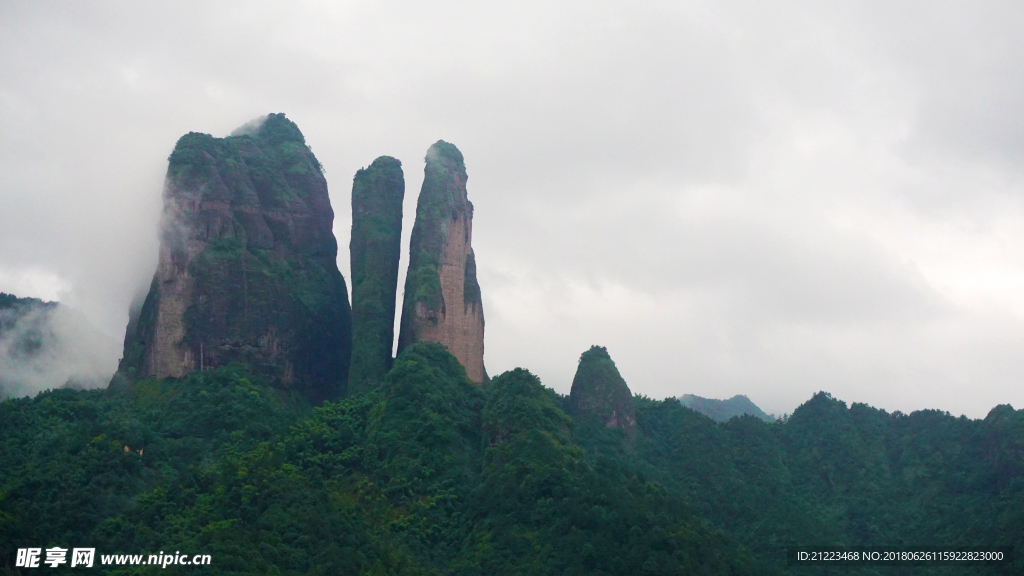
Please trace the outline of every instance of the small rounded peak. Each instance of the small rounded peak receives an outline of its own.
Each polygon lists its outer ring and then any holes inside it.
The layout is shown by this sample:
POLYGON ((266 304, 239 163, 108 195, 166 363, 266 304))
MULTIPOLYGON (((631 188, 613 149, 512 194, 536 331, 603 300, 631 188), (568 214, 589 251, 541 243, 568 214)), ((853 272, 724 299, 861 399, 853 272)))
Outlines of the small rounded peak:
POLYGON ((521 434, 535 431, 544 432, 564 442, 570 441, 567 437, 569 418, 555 406, 553 392, 545 388, 537 376, 522 368, 517 368, 495 377, 491 382, 491 393, 483 412, 482 428, 489 445, 494 446, 521 434))
POLYGON ((607 350, 607 348, 603 346, 594 345, 582 354, 581 355, 579 361, 581 364, 584 360, 595 359, 606 359, 611 360, 610 355, 607 350))
POLYGON ((570 391, 569 406, 571 414, 590 413, 598 417, 608 428, 619 428, 630 430, 636 427, 635 410, 632 394, 611 358, 606 348, 601 346, 593 346, 581 355, 579 363, 570 391))
POLYGON ((374 160, 370 167, 372 169, 401 169, 401 161, 393 157, 385 155, 382 155, 374 160))
POLYGON ((354 179, 356 186, 353 190, 353 197, 365 192, 369 192, 369 189, 360 188, 358 184, 361 181, 365 183, 377 180, 381 178, 394 181, 396 187, 393 191, 399 199, 404 196, 404 174, 402 168, 402 163, 398 159, 385 155, 377 158, 367 167, 359 169, 355 174, 354 179))
POLYGON ((171 166, 194 166, 205 165, 207 161, 207 155, 214 158, 219 154, 220 140, 209 134, 196 132, 190 132, 180 137, 168 159, 171 166))
POLYGON ((280 144, 286 142, 294 142, 305 145, 304 137, 296 124, 290 120, 286 118, 284 113, 273 113, 266 116, 255 135, 269 144, 274 145, 280 144))
POLYGON ((1012 405, 1006 404, 1002 404, 992 408, 984 420, 990 422, 998 422, 1004 419, 1013 417, 1016 413, 1012 405))
POLYGON ((439 140, 428 149, 425 160, 429 162, 433 161, 446 160, 454 162, 459 168, 464 169, 464 159, 462 154, 455 145, 442 140, 439 140))

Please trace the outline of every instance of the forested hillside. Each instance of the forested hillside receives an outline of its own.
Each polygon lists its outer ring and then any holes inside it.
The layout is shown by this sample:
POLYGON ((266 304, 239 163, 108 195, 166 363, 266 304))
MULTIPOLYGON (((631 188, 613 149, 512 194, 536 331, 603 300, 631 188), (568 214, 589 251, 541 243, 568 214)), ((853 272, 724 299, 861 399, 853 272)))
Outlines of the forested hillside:
MULTIPOLYGON (((125 395, 105 398, 101 391, 57 390, 0 403, 0 563, 11 574, 17 548, 95 546, 98 553, 145 554, 167 551, 212 555, 212 566, 167 567, 166 573, 221 574, 811 574, 814 569, 785 567, 783 546, 795 544, 917 544, 1024 545, 1024 412, 1001 406, 979 422, 935 412, 892 414, 818 394, 782 423, 741 416, 722 425, 677 403, 635 397, 637 432, 607 427, 594 414, 566 415, 567 402, 523 368, 500 374, 484 388, 469 382, 461 365, 438 344, 418 343, 399 356, 380 388, 310 409, 299 394, 288 397, 239 365, 197 372, 180 379, 138 380, 125 395)), ((904 569, 899 573, 971 573, 957 567, 904 569)), ((887 568, 843 568, 845 574, 898 573, 887 568)), ((1013 567, 993 567, 975 573, 1012 574, 1013 567)), ((152 567, 123 568, 125 574, 153 572, 152 567)))
MULTIPOLYGON (((672 400, 658 401, 637 398, 637 418, 641 434, 633 447, 591 422, 577 422, 577 439, 588 455, 615 458, 644 473, 744 544, 757 558, 782 566, 785 546, 797 544, 870 545, 1016 546, 1019 555, 1024 545, 1024 412, 999 405, 983 420, 971 420, 935 411, 890 414, 859 403, 850 406, 822 391, 798 409, 785 422, 771 423, 746 415, 720 425, 672 400)), ((862 569, 843 567, 847 573, 886 573, 884 568, 862 569)), ((919 568, 924 573, 943 572, 939 567, 919 568)), ((965 573, 966 567, 949 567, 950 573, 965 573)), ((992 566, 978 573, 1001 573, 992 566)))

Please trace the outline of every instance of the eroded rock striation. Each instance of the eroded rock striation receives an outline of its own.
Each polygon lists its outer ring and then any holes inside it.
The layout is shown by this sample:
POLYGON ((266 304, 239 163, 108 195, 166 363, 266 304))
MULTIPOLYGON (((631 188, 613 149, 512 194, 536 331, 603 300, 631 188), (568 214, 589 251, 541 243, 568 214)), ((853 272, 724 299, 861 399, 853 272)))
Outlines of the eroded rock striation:
POLYGON ((484 342, 484 318, 479 285, 477 281, 475 257, 471 244, 473 208, 467 196, 467 175, 462 154, 453 144, 438 140, 427 152, 424 180, 417 204, 417 211, 410 244, 410 262, 406 280, 398 347, 398 353, 417 341, 435 341, 445 346, 462 364, 471 380, 480 384, 486 378, 483 364, 484 342))
POLYGON ((569 400, 569 410, 572 415, 591 414, 595 416, 609 428, 622 428, 630 435, 634 434, 636 426, 635 408, 631 391, 617 369, 606 348, 601 346, 593 346, 581 355, 576 373, 572 385, 569 400))
POLYGON ((376 159, 369 167, 359 170, 354 177, 352 193, 352 226, 350 246, 352 289, 352 316, 353 338, 349 385, 349 393, 358 393, 368 390, 383 381, 384 376, 391 367, 394 331, 405 183, 400 160, 383 156, 376 159))
POLYGON ((138 314, 130 320, 123 358, 113 384, 143 377, 178 377, 193 371, 239 361, 316 401, 339 396, 345 392, 351 349, 351 315, 345 282, 336 265, 337 243, 332 231, 334 215, 321 167, 297 126, 282 114, 272 114, 223 138, 192 132, 180 138, 170 156, 164 191, 158 266, 148 294, 138 314))

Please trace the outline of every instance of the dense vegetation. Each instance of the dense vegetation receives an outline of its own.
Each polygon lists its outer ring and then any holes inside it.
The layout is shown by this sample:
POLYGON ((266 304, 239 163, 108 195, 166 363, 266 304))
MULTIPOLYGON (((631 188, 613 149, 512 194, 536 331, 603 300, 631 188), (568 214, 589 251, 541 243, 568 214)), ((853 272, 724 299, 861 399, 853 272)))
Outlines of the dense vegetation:
POLYGON ((382 155, 368 167, 357 172, 353 181, 352 200, 352 229, 350 247, 350 258, 352 274, 352 322, 353 338, 352 357, 349 375, 349 391, 360 394, 380 383, 391 366, 394 340, 394 328, 405 184, 400 160, 382 155))
MULTIPOLYGON (((861 404, 847 405, 821 392, 799 408, 786 421, 768 422, 753 416, 740 416, 721 425, 673 400, 657 401, 637 397, 638 438, 628 447, 619 436, 580 418, 577 439, 588 454, 603 454, 628 463, 660 483, 710 521, 741 541, 758 559, 782 564, 782 547, 795 544, 870 545, 1016 546, 1018 556, 1024 549, 1024 412, 999 405, 982 421, 931 411, 892 414, 861 404)), ((884 568, 862 569, 843 567, 844 573, 886 573, 884 568)), ((1015 573, 1005 568, 978 568, 983 573, 1015 573)), ((919 568, 922 573, 944 573, 939 567, 919 568)), ((949 573, 969 573, 965 567, 950 567, 949 573)), ((908 569, 889 569, 902 574, 908 569)))
MULTIPOLYGON (((0 562, 10 572, 17 547, 95 546, 98 553, 145 553, 172 550, 213 556, 212 567, 167 567, 168 574, 757 574, 785 571, 783 547, 792 544, 947 544, 1024 545, 1024 413, 1001 405, 982 421, 929 411, 897 415, 818 394, 783 423, 741 416, 721 425, 673 401, 635 397, 637 436, 607 427, 593 412, 570 417, 561 409, 569 403, 522 368, 495 377, 484 389, 471 383, 456 360, 437 344, 420 343, 400 354, 380 388, 311 409, 297 396, 285 397, 269 382, 238 366, 198 372, 177 380, 134 382, 127 395, 109 398, 96 391, 59 390, 0 403, 0 562)), ((969 573, 960 569, 921 568, 910 573, 969 573)), ((843 573, 896 573, 889 569, 844 569, 843 573)), ((1010 567, 979 569, 980 574, 1010 574, 1010 567)))
POLYGON ((285 205, 290 197, 304 197, 311 174, 323 175, 323 167, 309 149, 298 126, 286 118, 284 114, 270 114, 260 122, 243 127, 226 138, 217 138, 209 134, 190 132, 179 139, 169 158, 169 175, 186 185, 205 186, 204 195, 207 199, 231 200, 238 175, 230 172, 244 172, 262 205, 285 205), (220 177, 221 182, 209 182, 213 177, 220 177))
POLYGON ((0 292, 0 310, 19 310, 24 308, 41 307, 51 307, 56 305, 56 303, 50 302, 46 302, 37 298, 21 297, 11 294, 0 292))

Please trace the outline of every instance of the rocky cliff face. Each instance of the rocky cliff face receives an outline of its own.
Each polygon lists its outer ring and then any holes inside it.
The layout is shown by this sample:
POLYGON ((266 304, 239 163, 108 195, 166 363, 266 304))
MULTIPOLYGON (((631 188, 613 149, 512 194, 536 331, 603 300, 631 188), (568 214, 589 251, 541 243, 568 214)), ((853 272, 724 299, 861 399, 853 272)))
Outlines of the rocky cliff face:
POLYGON ((394 327, 405 183, 400 161, 383 155, 366 168, 359 170, 354 177, 352 196, 352 228, 350 245, 352 288, 353 340, 349 385, 349 393, 358 393, 368 390, 381 382, 392 364, 392 349, 394 341, 394 327))
POLYGON ((578 368, 573 381, 569 401, 569 410, 574 415, 589 413, 597 417, 609 428, 622 428, 630 435, 634 434, 636 426, 635 409, 632 395, 626 383, 619 373, 606 348, 599 346, 592 346, 589 350, 583 353, 580 358, 578 368))
POLYGON ((467 175, 462 154, 455 146, 439 140, 427 152, 424 179, 417 205, 417 212, 410 245, 410 263, 406 281, 398 348, 400 352, 417 341, 435 341, 445 346, 464 366, 470 379, 480 384, 485 378, 483 359, 484 318, 479 286, 477 282, 475 257, 471 246, 473 207, 468 199, 466 187, 467 175))
POLYGON ((143 307, 130 322, 122 362, 115 380, 148 377, 178 377, 194 370, 240 361, 317 401, 344 394, 351 349, 351 319, 345 282, 336 265, 337 244, 332 231, 334 216, 321 167, 297 127, 282 114, 270 114, 264 121, 251 123, 224 139, 193 132, 181 137, 171 155, 165 185, 158 268, 143 307))

